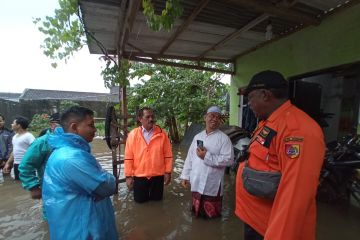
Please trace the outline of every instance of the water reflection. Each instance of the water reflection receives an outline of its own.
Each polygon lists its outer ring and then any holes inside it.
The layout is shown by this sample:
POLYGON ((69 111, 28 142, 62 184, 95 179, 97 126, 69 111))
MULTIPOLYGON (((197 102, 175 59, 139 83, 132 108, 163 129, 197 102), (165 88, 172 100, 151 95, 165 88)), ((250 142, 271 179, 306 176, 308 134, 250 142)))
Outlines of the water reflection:
MULTIPOLYGON (((117 226, 122 239, 131 240, 148 240, 163 239, 167 240, 178 239, 205 239, 209 240, 242 239, 242 223, 234 215, 234 176, 225 175, 224 197, 222 217, 218 219, 206 220, 193 218, 189 210, 191 193, 180 186, 179 176, 181 172, 186 153, 185 149, 174 147, 174 170, 172 183, 165 187, 164 200, 160 202, 151 202, 144 204, 138 204, 133 201, 132 192, 128 191, 124 183, 119 185, 119 194, 113 197, 117 226)), ((9 177, 4 179, 0 173, 0 239, 24 240, 37 239, 49 239, 47 227, 41 216, 41 202, 30 199, 29 193, 22 189, 19 182, 15 182, 9 177)), ((318 240, 347 239, 358 239, 360 235, 360 209, 352 206, 344 207, 338 207, 320 204, 318 222, 318 240)), ((102 140, 95 140, 93 144, 93 153, 105 169, 112 172, 111 153, 102 140)), ((123 168, 119 172, 123 175, 123 168)))

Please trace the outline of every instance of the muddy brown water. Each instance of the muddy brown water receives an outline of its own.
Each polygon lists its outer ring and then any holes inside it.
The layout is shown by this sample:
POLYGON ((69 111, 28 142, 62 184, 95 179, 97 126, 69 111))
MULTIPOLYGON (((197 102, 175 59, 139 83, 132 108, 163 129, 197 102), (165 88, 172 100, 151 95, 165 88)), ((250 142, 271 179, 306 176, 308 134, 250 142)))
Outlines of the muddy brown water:
MULTIPOLYGON (((113 201, 118 229, 121 239, 133 240, 180 239, 228 240, 243 239, 243 224, 234 214, 234 206, 235 178, 234 174, 225 176, 224 196, 222 217, 214 220, 206 220, 193 218, 190 213, 190 192, 181 187, 179 177, 186 154, 186 149, 175 145, 173 149, 174 159, 174 170, 172 182, 165 190, 163 202, 151 202, 143 204, 136 204, 133 200, 132 192, 128 191, 124 183, 119 185, 119 193, 113 197, 113 201)), ((31 199, 28 192, 22 189, 20 183, 9 177, 4 178, 0 172, 0 239, 23 240, 35 240, 49 239, 47 224, 41 219, 41 202, 31 199)), ((352 205, 346 206, 339 206, 320 204, 318 208, 318 215, 317 240, 345 240, 360 239, 360 208, 352 205)), ((105 169, 112 172, 111 153, 103 141, 96 139, 93 143, 93 153, 105 169)))

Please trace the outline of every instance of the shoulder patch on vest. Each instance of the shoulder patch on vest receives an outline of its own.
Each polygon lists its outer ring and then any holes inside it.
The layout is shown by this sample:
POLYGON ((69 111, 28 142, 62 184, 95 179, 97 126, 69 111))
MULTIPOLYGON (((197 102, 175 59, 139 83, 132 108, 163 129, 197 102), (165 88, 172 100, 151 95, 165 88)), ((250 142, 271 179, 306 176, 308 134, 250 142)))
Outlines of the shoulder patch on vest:
POLYGON ((256 137, 255 139, 262 145, 267 148, 269 148, 272 140, 276 135, 277 133, 276 131, 266 126, 264 126, 256 137))
POLYGON ((300 153, 300 144, 285 144, 285 153, 288 157, 292 159, 297 158, 299 157, 300 153))

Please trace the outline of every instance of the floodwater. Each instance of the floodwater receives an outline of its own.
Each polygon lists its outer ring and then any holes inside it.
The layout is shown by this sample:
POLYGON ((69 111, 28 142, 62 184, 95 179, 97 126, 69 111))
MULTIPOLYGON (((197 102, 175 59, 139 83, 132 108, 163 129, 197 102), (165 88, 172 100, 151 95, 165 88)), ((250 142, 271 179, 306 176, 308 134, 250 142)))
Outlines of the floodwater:
MULTIPOLYGON (((186 154, 186 150, 176 146, 173 150, 174 158, 174 170, 172 183, 165 187, 164 200, 160 202, 151 202, 143 204, 138 204, 133 201, 132 193, 127 190, 125 183, 119 184, 119 193, 113 197, 117 226, 122 239, 131 240, 156 240, 185 239, 228 240, 242 239, 243 229, 242 223, 234 214, 234 188, 235 176, 231 174, 225 177, 223 208, 222 217, 218 219, 208 220, 192 218, 190 211, 190 195, 189 190, 183 189, 180 185, 179 175, 181 171, 186 154)), ((35 240, 49 239, 47 224, 41 218, 41 202, 31 199, 28 192, 22 189, 19 182, 14 181, 11 177, 4 178, 0 173, 0 239, 23 240, 37 239, 35 240)), ((320 204, 318 208, 318 225, 317 230, 318 240, 336 240, 341 239, 345 240, 360 239, 360 208, 352 205, 348 206, 339 206, 320 204)), ((112 171, 111 158, 111 153, 103 141, 98 139, 93 142, 93 153, 106 170, 112 171)))

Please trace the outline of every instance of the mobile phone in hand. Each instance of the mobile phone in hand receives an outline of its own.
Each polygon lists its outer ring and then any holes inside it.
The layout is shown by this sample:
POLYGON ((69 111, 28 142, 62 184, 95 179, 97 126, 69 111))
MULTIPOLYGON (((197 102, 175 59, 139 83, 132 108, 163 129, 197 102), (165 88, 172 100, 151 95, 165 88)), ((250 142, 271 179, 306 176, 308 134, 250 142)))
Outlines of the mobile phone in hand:
POLYGON ((204 145, 202 140, 197 140, 197 147, 201 149, 204 149, 204 145))

